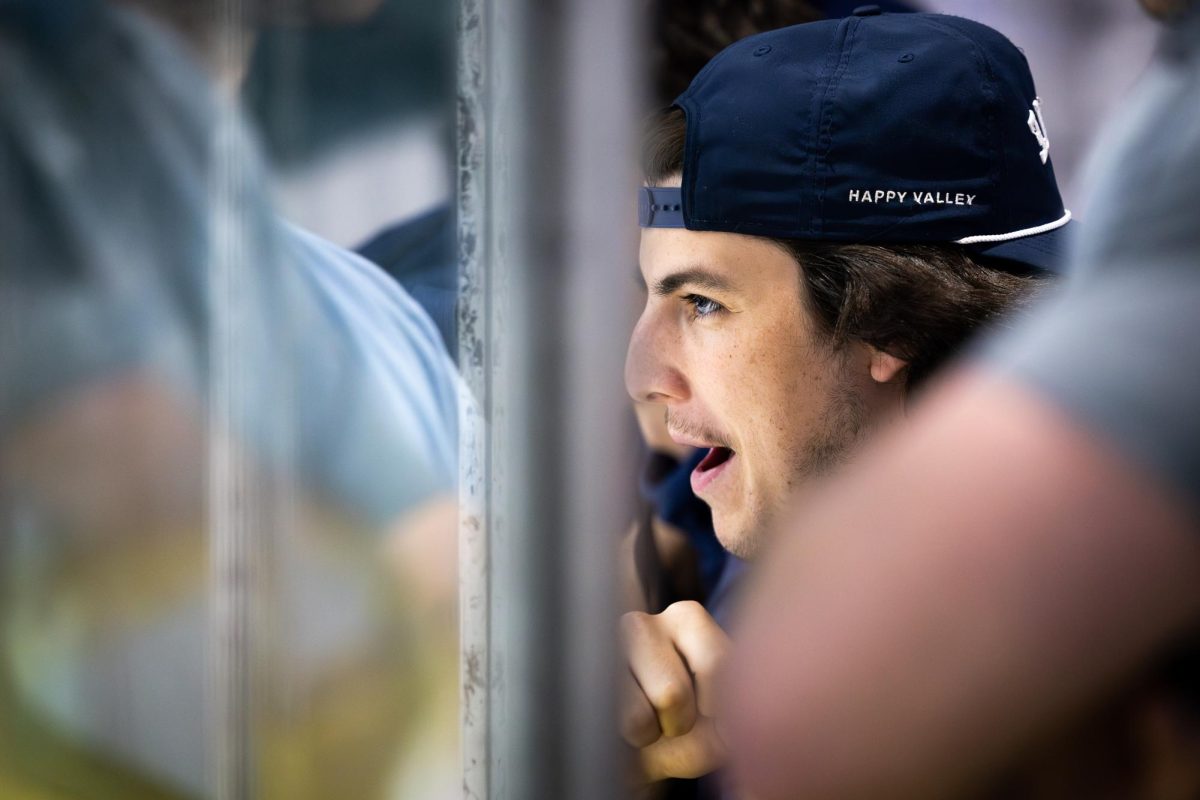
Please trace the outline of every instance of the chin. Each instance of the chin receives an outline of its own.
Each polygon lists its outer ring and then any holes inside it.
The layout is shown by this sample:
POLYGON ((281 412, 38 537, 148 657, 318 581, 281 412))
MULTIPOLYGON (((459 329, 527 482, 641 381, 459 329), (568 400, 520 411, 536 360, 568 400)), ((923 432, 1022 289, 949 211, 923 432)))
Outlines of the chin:
POLYGON ((761 544, 762 532, 760 526, 750 524, 745 520, 730 520, 714 513, 714 529, 719 543, 733 555, 743 560, 753 560, 758 551, 761 544))

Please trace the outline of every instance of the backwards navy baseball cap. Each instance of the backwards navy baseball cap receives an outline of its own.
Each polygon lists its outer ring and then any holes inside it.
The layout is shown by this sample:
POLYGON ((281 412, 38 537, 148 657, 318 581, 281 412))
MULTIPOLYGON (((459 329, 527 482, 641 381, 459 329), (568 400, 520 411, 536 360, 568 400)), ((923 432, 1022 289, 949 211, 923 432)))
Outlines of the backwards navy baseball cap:
POLYGON ((1025 57, 1008 39, 987 26, 961 18, 928 13, 886 14, 871 5, 844 19, 815 22, 762 33, 736 42, 712 59, 675 103, 687 117, 681 188, 642 188, 638 202, 641 226, 741 233, 776 238, 865 243, 959 243, 979 254, 1045 270, 1059 270, 1070 216, 1057 189, 1041 107, 1025 57))

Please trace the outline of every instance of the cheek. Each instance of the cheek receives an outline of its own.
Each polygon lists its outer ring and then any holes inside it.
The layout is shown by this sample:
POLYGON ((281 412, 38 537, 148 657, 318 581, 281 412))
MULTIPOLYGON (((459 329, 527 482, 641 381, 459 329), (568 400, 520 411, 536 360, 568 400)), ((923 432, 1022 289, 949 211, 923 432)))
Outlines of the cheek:
POLYGON ((753 427, 749 431, 756 448, 772 471, 782 469, 792 454, 807 442, 827 405, 830 391, 829 370, 825 358, 803 343, 797 343, 802 333, 794 331, 794 337, 774 337, 769 346, 755 352, 755 356, 746 362, 747 374, 741 377, 748 414, 745 422, 753 427))
POLYGON ((754 316, 736 320, 731 328, 706 332, 694 338, 688 357, 693 388, 706 396, 706 404, 749 453, 773 461, 771 454, 788 451, 806 428, 813 396, 825 391, 824 360, 812 343, 812 337, 798 308, 782 304, 775 308, 763 308, 754 316))

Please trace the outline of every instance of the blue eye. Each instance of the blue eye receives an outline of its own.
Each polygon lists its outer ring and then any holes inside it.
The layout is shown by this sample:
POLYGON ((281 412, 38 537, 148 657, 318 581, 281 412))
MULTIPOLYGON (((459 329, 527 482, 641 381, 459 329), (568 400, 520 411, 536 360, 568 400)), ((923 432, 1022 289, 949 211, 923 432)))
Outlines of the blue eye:
POLYGON ((683 300, 692 306, 695 317, 706 317, 724 310, 723 306, 715 301, 702 295, 688 294, 683 297, 683 300))

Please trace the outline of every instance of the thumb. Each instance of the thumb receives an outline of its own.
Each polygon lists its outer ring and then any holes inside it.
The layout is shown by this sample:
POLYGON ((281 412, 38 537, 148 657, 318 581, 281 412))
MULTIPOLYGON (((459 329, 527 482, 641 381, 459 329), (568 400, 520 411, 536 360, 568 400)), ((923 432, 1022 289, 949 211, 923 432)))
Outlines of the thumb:
POLYGON ((723 766, 727 757, 727 748, 717 729, 713 719, 701 716, 689 732, 679 737, 663 737, 639 751, 641 763, 648 780, 652 782, 669 778, 696 778, 709 773, 723 766))

